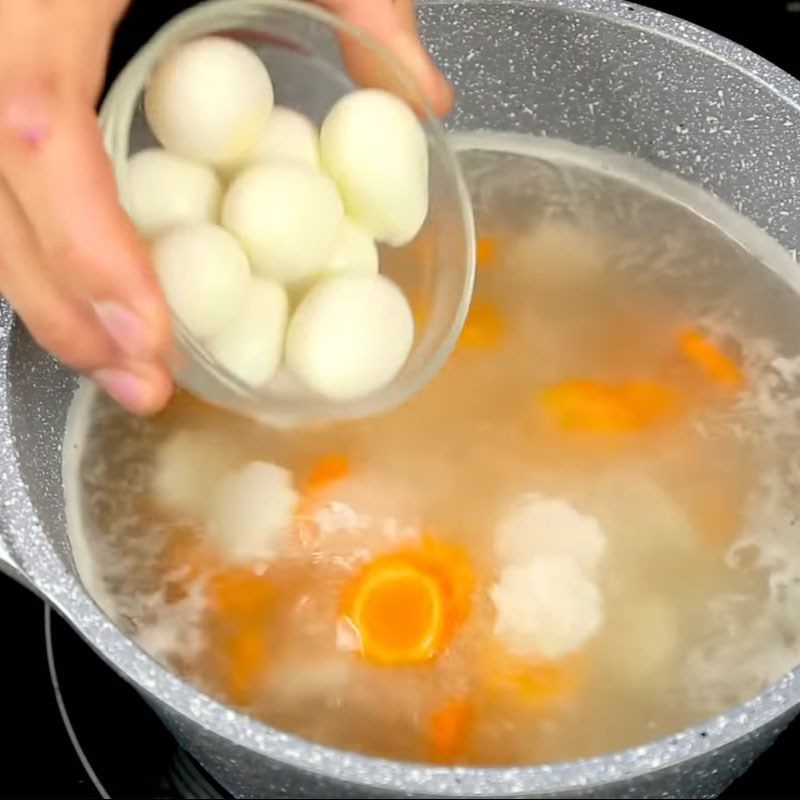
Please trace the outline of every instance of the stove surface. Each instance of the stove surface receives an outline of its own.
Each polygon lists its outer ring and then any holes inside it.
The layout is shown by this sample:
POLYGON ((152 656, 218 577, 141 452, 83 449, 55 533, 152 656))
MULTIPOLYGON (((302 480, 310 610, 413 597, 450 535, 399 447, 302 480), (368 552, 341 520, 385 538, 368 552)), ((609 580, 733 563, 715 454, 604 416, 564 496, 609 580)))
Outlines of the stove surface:
MULTIPOLYGON (((225 793, 176 743, 135 691, 100 660, 84 642, 38 598, 0 574, 0 606, 6 610, 7 647, 0 672, 6 690, 4 708, 5 731, 0 778, 0 796, 87 798, 109 797, 130 798, 225 797, 225 793)), ((647 4, 713 30, 743 44, 794 75, 800 75, 800 0, 763 0, 756 7, 709 0, 651 0, 647 4)), ((796 721, 758 762, 722 796, 726 798, 798 798, 793 777, 800 742, 800 720, 796 721)), ((170 17, 193 3, 168 0, 152 3, 137 0, 121 25, 112 53, 109 74, 111 78, 155 30, 170 17)))

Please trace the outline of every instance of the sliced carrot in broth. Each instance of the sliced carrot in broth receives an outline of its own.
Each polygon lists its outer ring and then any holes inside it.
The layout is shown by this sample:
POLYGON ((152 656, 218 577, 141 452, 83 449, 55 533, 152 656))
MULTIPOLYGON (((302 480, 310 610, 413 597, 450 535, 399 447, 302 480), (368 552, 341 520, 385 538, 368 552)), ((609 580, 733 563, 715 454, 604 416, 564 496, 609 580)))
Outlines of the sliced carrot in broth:
POLYGON ((621 433, 639 431, 665 421, 675 416, 681 406, 676 394, 669 386, 649 381, 631 381, 615 384, 589 380, 572 380, 562 382, 546 388, 541 395, 541 403, 546 414, 558 428, 565 431, 609 433, 621 433))
POLYGON ((211 576, 208 583, 208 593, 210 609, 221 619, 234 619, 239 620, 253 617, 262 618, 269 611, 274 599, 274 591, 268 579, 245 567, 230 567, 211 576))
POLYGON ((464 621, 469 613, 472 595, 475 587, 476 579, 467 554, 464 549, 451 544, 446 544, 434 536, 429 534, 423 538, 421 547, 418 553, 410 553, 411 557, 419 559, 420 565, 436 575, 446 595, 451 611, 450 622, 456 625, 464 621))
POLYGON ((233 702, 241 705, 252 701, 267 667, 268 643, 266 630, 263 623, 254 622, 240 627, 233 633, 223 639, 222 643, 225 649, 225 660, 227 664, 225 683, 229 696, 233 702))
POLYGON ((504 331, 504 320, 494 305, 485 301, 475 301, 470 310, 461 333, 458 344, 460 348, 471 350, 484 350, 494 348, 502 338, 504 331))
POLYGON ((450 763, 458 759, 463 753, 468 742, 474 718, 474 705, 471 699, 463 696, 457 696, 450 699, 433 711, 428 718, 427 747, 429 756, 432 760, 442 763, 450 763))
POLYGON ((485 235, 478 238, 476 246, 476 263, 479 268, 487 268, 496 266, 498 261, 498 248, 496 240, 490 236, 485 235))
POLYGON ((175 537, 165 550, 163 558, 165 574, 175 574, 181 585, 197 580, 203 582, 208 605, 205 627, 214 660, 222 671, 222 687, 231 702, 241 705, 251 702, 258 688, 258 682, 267 667, 267 617, 274 602, 274 590, 268 578, 247 567, 228 564, 206 544, 202 537, 195 533, 186 533, 175 537))
POLYGON ((350 462, 348 456, 339 454, 330 454, 319 458, 315 463, 305 484, 305 494, 315 494, 335 483, 348 477, 350 473, 350 462))
POLYGON ((361 576, 359 586, 349 610, 349 616, 360 636, 364 655, 375 662, 393 665, 422 663, 435 657, 441 647, 445 625, 444 599, 435 578, 403 559, 388 560, 374 564, 361 576))
POLYGON ((697 367, 713 381, 722 386, 733 389, 741 388, 745 382, 744 374, 735 360, 723 350, 707 336, 698 330, 691 329, 682 332, 678 339, 678 346, 685 358, 697 367))
POLYGON ((681 404, 675 391, 670 387, 657 382, 644 380, 633 380, 621 384, 618 388, 623 400, 631 408, 640 427, 647 427, 667 420, 676 416, 680 409, 681 404))
POLYGON ((358 634, 362 656, 375 664, 393 666, 424 664, 440 655, 467 612, 472 583, 461 552, 436 542, 427 541, 421 548, 389 553, 375 558, 356 576, 346 590, 343 598, 342 612, 358 634))
POLYGON ((544 410, 558 428, 567 431, 624 432, 636 429, 637 422, 633 411, 612 387, 599 382, 575 380, 560 383, 544 390, 541 397, 544 410))

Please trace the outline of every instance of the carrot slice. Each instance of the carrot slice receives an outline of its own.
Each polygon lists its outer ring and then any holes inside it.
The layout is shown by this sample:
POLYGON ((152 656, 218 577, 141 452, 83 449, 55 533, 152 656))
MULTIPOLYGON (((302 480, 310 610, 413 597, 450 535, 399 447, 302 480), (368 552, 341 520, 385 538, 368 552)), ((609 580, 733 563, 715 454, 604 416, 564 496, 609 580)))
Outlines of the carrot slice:
POLYGON ((357 575, 345 592, 341 610, 359 634, 362 656, 374 663, 394 666, 420 664, 430 661, 440 654, 467 612, 472 585, 472 578, 460 552, 429 540, 417 550, 398 551, 377 557, 357 575))
POLYGON ((698 330, 691 329, 682 332, 679 336, 678 343, 679 349, 686 358, 703 372, 713 381, 723 386, 734 389, 741 388, 745 382, 744 376, 736 361, 709 338, 698 330))
POLYGON ((436 576, 446 596, 450 611, 449 622, 454 626, 459 624, 467 618, 471 604, 471 599, 475 586, 475 576, 465 549, 449 544, 445 544, 433 535, 429 534, 423 538, 419 551, 408 553, 411 558, 415 559, 420 566, 436 576))
POLYGON ((347 455, 331 454, 322 457, 315 463, 305 485, 305 494, 314 494, 349 476, 350 472, 350 463, 347 455))
POLYGON ((434 710, 429 717, 428 722, 427 742, 429 755, 432 760, 442 763, 451 763, 463 752, 468 740, 474 717, 474 707, 472 702, 468 697, 456 696, 434 710))
POLYGON ((386 664, 412 664, 427 661, 434 657, 441 645, 445 626, 444 600, 437 580, 412 564, 401 559, 392 559, 373 564, 362 576, 349 615, 360 635, 364 654, 372 660, 386 664))
POLYGON ((622 400, 612 387, 598 382, 577 380, 563 382, 548 388, 542 394, 542 403, 546 412, 560 429, 570 431, 620 432, 635 429, 636 423, 632 411, 622 400))
POLYGON ((504 324, 501 316, 494 305, 483 301, 476 301, 471 307, 460 336, 459 346, 466 349, 475 350, 484 350, 493 348, 500 340, 504 331, 504 324))
POLYGON ((675 416, 679 410, 680 404, 676 394, 671 388, 663 384, 651 381, 641 380, 633 380, 621 384, 618 389, 624 402, 631 408, 636 419, 639 427, 647 427, 667 420, 675 416))
POLYGON ((232 619, 263 618, 273 602, 273 589, 266 577, 244 567, 232 567, 213 575, 209 580, 208 587, 209 604, 211 609, 221 620, 232 619))
POLYGON ((496 267, 498 256, 498 247, 495 239, 489 236, 483 236, 478 239, 476 249, 476 263, 479 268, 496 267))
POLYGON ((257 688, 258 679, 264 673, 267 657, 267 635, 263 624, 256 623, 239 627, 225 642, 227 665, 226 684, 231 700, 238 704, 245 704, 252 698, 257 688))
POLYGON ((590 432, 617 433, 637 431, 665 421, 676 414, 679 407, 678 399, 672 389, 662 384, 648 381, 632 381, 616 384, 585 380, 572 380, 553 385, 544 390, 541 396, 541 402, 546 413, 561 430, 590 432))

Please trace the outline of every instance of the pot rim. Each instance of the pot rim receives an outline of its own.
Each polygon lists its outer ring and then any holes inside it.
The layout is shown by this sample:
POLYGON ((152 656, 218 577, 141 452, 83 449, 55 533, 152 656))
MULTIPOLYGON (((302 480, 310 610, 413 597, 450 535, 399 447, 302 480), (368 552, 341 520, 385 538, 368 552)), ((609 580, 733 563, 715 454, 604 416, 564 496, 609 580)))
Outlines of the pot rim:
MULTIPOLYGON (((756 697, 702 723, 644 745, 589 758, 535 766, 493 767, 439 767, 380 759, 315 744, 276 729, 229 708, 202 693, 153 660, 107 618, 49 540, 29 496, 20 470, 12 420, 11 398, 7 379, 0 384, 0 493, 2 533, 21 572, 117 672, 172 711, 224 739, 281 763, 317 776, 368 789, 436 796, 491 796, 534 795, 589 786, 611 784, 706 755, 780 717, 800 702, 800 666, 756 697)), ((655 33, 705 53, 737 69, 800 112, 800 82, 751 51, 716 34, 672 16, 619 0, 482 0, 492 5, 530 5, 607 18, 616 23, 655 33)), ((16 317, 4 302, 0 308, 0 366, 7 377, 16 317)), ((450 4, 454 0, 420 0, 423 6, 450 4)))

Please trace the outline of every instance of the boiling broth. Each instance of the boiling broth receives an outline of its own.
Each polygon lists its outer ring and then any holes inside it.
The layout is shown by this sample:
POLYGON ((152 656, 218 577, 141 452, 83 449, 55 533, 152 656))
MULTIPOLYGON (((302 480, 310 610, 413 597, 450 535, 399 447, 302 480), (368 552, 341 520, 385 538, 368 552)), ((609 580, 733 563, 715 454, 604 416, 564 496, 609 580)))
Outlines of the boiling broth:
POLYGON ((479 271, 473 309, 455 353, 433 382, 403 407, 373 419, 294 430, 270 430, 180 394, 157 419, 134 420, 84 386, 71 413, 65 470, 71 533, 85 542, 84 581, 110 615, 153 656, 212 694, 281 729, 330 745, 398 759, 482 764, 541 763, 607 752, 676 731, 757 693, 800 661, 800 542, 793 529, 798 476, 800 307, 793 285, 794 262, 763 234, 708 196, 629 160, 529 138, 474 136, 460 140, 460 156, 472 194, 479 235, 479 271), (499 576, 495 541, 498 521, 521 497, 555 498, 599 522, 608 546, 595 578, 602 598, 602 626, 576 653, 549 661, 520 659, 497 642, 491 591, 499 576), (417 665, 384 665, 364 657, 342 626, 343 600, 363 566, 382 554, 405 551, 431 539, 462 554, 470 570, 469 601, 441 652, 417 665), (231 564, 209 550, 198 515, 167 512, 153 492, 154 470, 164 443, 181 433, 202 439, 212 473, 260 459, 289 469, 302 499, 285 546, 269 563, 231 564), (633 386, 644 415, 621 416, 606 389, 633 386), (322 463, 326 478, 313 494, 309 488, 322 463))

